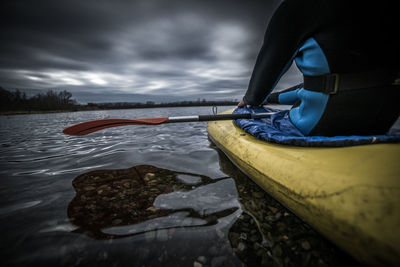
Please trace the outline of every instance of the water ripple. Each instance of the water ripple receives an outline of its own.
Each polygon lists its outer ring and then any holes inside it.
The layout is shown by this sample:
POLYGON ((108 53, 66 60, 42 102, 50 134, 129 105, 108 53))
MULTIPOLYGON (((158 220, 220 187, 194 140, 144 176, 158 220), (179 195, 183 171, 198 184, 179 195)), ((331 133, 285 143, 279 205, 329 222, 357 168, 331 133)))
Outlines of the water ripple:
POLYGON ((107 166, 109 164, 101 164, 97 165, 94 165, 86 167, 75 168, 59 170, 60 171, 55 171, 47 173, 47 174, 51 175, 55 175, 66 174, 71 173, 82 172, 93 169, 100 168, 107 166))
MULTIPOLYGON (((108 243, 95 240, 76 234, 76 229, 67 213, 68 205, 75 195, 73 180, 86 172, 104 169, 112 170, 129 168, 141 164, 147 164, 178 172, 200 174, 208 177, 212 181, 226 176, 220 169, 217 152, 210 148, 204 122, 198 123, 166 124, 155 126, 136 126, 111 128, 81 137, 66 136, 61 132, 65 127, 84 121, 108 118, 133 118, 211 114, 210 107, 150 109, 99 111, 9 116, 0 116, 0 189, 2 196, 0 210, 2 231, 7 234, 2 236, 2 252, 14 260, 15 265, 23 266, 33 262, 49 262, 56 266, 61 265, 60 261, 66 261, 65 266, 77 265, 71 258, 79 260, 87 256, 78 253, 88 253, 97 259, 97 252, 113 249, 130 256, 132 246, 142 247, 148 235, 162 236, 165 232, 160 232, 160 226, 173 227, 190 227, 190 239, 183 231, 182 238, 189 242, 200 240, 215 242, 215 229, 229 225, 241 212, 234 194, 225 194, 236 190, 233 182, 215 182, 213 186, 200 186, 197 176, 184 175, 177 177, 191 192, 165 194, 156 201, 156 206, 166 205, 173 208, 174 212, 158 219, 150 220, 151 228, 147 223, 117 227, 111 223, 103 232, 117 235, 124 234, 139 233, 135 238, 127 239, 129 246, 122 242, 108 243), (205 218, 189 216, 187 214, 207 214, 205 218), (213 211, 222 213, 214 219, 213 211), (205 226, 207 220, 215 224, 205 226), (204 229, 202 234, 197 227, 204 229), (203 233, 212 233, 206 237, 203 233), (177 208, 185 209, 177 212, 177 208), (173 221, 179 219, 179 224, 173 221), (149 234, 139 234, 144 231, 149 234)), ((181 237, 178 228, 175 233, 177 240, 181 237)), ((182 243, 173 243, 188 247, 182 243)), ((116 204, 112 199, 110 205, 116 204)))
POLYGON ((30 208, 38 205, 43 201, 39 200, 34 200, 36 201, 32 201, 21 203, 20 203, 5 207, 1 208, 0 209, 0 215, 4 216, 4 215, 17 211, 30 208))

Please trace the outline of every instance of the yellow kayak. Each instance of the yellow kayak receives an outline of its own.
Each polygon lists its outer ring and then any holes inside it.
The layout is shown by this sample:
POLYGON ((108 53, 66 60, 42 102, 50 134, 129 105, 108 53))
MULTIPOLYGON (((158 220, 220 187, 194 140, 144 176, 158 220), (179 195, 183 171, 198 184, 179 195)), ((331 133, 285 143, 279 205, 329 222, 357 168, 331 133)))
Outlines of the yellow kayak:
POLYGON ((371 265, 400 265, 400 144, 379 144, 334 148, 315 148, 287 146, 268 143, 257 139, 245 132, 235 125, 233 121, 214 121, 208 123, 207 130, 212 141, 245 173, 271 195, 311 225, 318 231, 362 262, 371 265))

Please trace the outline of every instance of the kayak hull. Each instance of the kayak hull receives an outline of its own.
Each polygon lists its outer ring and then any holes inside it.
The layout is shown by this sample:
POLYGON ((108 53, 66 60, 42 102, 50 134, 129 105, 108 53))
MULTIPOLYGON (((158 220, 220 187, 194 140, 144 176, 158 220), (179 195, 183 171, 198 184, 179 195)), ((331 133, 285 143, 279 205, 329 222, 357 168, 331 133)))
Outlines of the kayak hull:
POLYGON ((325 236, 362 262, 373 265, 399 265, 400 258, 400 144, 380 144, 335 148, 309 148, 278 145, 259 140, 244 132, 231 121, 208 122, 207 130, 211 139, 230 159, 237 166, 253 180, 266 191, 325 236))

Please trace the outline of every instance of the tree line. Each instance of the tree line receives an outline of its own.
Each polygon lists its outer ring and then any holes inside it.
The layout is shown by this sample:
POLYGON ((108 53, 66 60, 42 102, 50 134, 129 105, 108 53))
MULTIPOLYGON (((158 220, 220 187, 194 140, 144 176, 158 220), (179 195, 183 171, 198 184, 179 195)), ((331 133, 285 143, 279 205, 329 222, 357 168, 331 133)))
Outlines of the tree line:
POLYGON ((0 111, 43 111, 66 110, 73 110, 77 108, 77 103, 71 98, 72 94, 65 90, 58 93, 52 90, 50 90, 45 93, 38 93, 32 97, 28 98, 25 92, 22 92, 18 90, 12 92, 0 87, 0 111))
POLYGON ((149 108, 164 107, 178 107, 201 106, 219 106, 236 105, 238 101, 206 101, 206 99, 194 101, 185 101, 162 103, 156 103, 152 101, 147 101, 146 103, 128 102, 93 103, 89 103, 85 105, 78 104, 72 97, 71 93, 65 90, 58 92, 50 90, 45 93, 39 93, 31 97, 27 97, 26 93, 19 90, 13 91, 9 91, 0 87, 0 111, 6 114, 20 113, 42 111, 71 111, 94 110, 119 109, 149 108))

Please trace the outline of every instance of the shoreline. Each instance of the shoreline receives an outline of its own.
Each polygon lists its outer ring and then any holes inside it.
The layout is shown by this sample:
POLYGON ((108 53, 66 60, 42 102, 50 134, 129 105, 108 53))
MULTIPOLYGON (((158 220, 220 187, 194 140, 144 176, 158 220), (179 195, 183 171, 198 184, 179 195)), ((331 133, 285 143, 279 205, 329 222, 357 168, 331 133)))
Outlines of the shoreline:
POLYGON ((75 110, 77 111, 69 110, 51 110, 47 111, 2 111, 0 112, 0 116, 18 115, 43 114, 60 113, 73 112, 82 111, 86 111, 84 110, 75 110))
POLYGON ((216 106, 235 106, 238 104, 236 103, 206 103, 185 105, 185 104, 181 105, 177 104, 178 105, 159 104, 151 105, 147 105, 131 107, 126 107, 104 108, 85 108, 79 109, 79 108, 72 110, 34 110, 26 111, 22 110, 18 111, 0 111, 0 116, 21 115, 41 114, 62 113, 78 112, 85 111, 90 111, 113 110, 117 110, 136 109, 159 108, 182 107, 190 107, 211 106, 209 107, 216 106))

